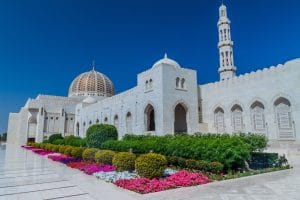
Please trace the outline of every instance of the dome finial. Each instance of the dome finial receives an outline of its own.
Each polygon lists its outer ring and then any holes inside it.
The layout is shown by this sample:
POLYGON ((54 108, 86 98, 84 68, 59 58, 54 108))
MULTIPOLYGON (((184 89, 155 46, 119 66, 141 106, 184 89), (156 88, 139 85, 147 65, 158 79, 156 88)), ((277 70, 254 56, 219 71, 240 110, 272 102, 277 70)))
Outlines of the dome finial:
POLYGON ((92 64, 93 71, 95 71, 95 59, 94 61, 93 59, 92 64))
POLYGON ((167 53, 165 53, 164 56, 164 58, 168 58, 167 53))

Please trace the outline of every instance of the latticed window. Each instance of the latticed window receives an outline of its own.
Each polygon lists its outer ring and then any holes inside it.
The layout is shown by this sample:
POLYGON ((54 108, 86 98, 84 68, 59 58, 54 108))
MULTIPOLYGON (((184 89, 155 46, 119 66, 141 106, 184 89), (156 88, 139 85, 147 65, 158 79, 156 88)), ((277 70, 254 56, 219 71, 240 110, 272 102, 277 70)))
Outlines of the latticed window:
POLYGON ((232 111, 232 122, 233 128, 235 132, 241 132, 243 129, 243 116, 242 109, 239 105, 235 105, 235 107, 234 105, 231 111, 232 111))
POLYGON ((225 131, 224 116, 224 110, 221 108, 219 107, 215 110, 214 114, 215 122, 215 127, 218 133, 224 132, 225 131))
POLYGON ((258 102, 253 103, 251 107, 252 123, 253 129, 255 132, 264 133, 265 131, 265 123, 264 108, 263 104, 257 101, 258 102))
POLYGON ((294 138, 294 134, 292 118, 291 110, 291 106, 290 102, 286 99, 282 97, 276 100, 275 103, 274 103, 277 121, 277 125, 278 129, 279 139, 292 139, 294 138))

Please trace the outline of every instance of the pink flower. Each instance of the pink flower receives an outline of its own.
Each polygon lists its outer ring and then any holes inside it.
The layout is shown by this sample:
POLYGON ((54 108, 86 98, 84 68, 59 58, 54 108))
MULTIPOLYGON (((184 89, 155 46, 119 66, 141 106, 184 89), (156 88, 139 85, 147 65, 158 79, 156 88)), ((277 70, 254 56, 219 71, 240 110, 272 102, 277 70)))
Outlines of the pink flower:
POLYGON ((172 175, 168 177, 161 179, 152 179, 152 180, 145 178, 138 178, 127 180, 123 179, 117 180, 114 184, 120 187, 130 190, 145 194, 146 193, 163 191, 164 190, 180 187, 184 187, 203 184, 210 182, 209 178, 206 176, 202 174, 198 173, 193 173, 183 170, 179 171, 172 175))

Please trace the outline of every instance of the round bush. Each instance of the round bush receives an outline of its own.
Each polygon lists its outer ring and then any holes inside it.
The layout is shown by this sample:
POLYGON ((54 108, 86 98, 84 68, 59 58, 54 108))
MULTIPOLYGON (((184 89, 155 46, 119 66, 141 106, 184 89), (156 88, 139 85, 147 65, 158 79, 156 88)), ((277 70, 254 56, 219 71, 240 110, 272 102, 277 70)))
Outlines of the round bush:
POLYGON ((89 127, 86 133, 86 140, 88 147, 99 148, 101 148, 101 144, 109 140, 116 140, 118 139, 118 135, 117 130, 113 125, 103 124, 96 124, 89 127))
POLYGON ((167 166, 167 160, 165 156, 159 154, 153 153, 147 153, 149 154, 144 154, 138 157, 135 162, 135 167, 137 171, 138 175, 139 175, 142 177, 150 178, 161 177, 163 174, 167 166))
POLYGON ((40 143, 39 146, 40 147, 38 148, 45 149, 46 145, 45 143, 40 143))
POLYGON ((112 160, 115 154, 115 152, 110 150, 99 150, 95 155, 95 161, 100 164, 105 165, 112 165, 112 160))
POLYGON ((67 146, 64 152, 65 155, 70 156, 71 156, 71 154, 73 147, 71 146, 67 146))
POLYGON ((135 168, 135 162, 136 158, 135 154, 128 152, 118 152, 120 153, 116 153, 114 157, 113 156, 112 164, 117 167, 117 170, 120 171, 133 171, 135 168))
POLYGON ((214 162, 209 163, 209 171, 213 173, 217 174, 221 172, 223 170, 224 166, 222 163, 216 161, 214 162))
POLYGON ((62 135, 60 134, 51 134, 53 135, 49 136, 48 141, 49 143, 53 144, 54 141, 58 139, 63 139, 62 135))
POLYGON ((64 145, 65 143, 64 144, 64 139, 57 139, 53 141, 53 144, 58 145, 64 145))
POLYGON ((52 150, 52 146, 54 145, 50 144, 46 144, 45 149, 45 150, 50 151, 52 150))
POLYGON ((59 153, 64 154, 65 150, 67 147, 67 146, 62 145, 60 146, 59 147, 59 153))
POLYGON ((84 161, 89 161, 93 162, 95 161, 94 158, 95 160, 95 155, 98 150, 99 149, 93 148, 88 148, 84 150, 82 154, 82 157, 84 161))
POLYGON ((80 147, 73 147, 71 152, 71 156, 72 156, 76 158, 82 158, 83 151, 86 150, 84 148, 80 147))
POLYGON ((51 151, 58 152, 59 150, 59 145, 52 145, 51 150, 51 151))

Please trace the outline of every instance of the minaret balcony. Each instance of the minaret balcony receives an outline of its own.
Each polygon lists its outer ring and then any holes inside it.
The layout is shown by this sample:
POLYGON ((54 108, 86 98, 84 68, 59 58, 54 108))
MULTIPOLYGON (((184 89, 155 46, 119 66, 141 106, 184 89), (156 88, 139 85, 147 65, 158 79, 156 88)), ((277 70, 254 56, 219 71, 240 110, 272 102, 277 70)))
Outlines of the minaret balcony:
POLYGON ((235 72, 236 71, 236 67, 234 66, 221 66, 223 67, 219 67, 218 72, 220 73, 221 72, 230 71, 234 71, 235 72))
POLYGON ((218 42, 218 48, 225 46, 233 46, 234 45, 233 41, 228 40, 226 41, 222 41, 218 42))

